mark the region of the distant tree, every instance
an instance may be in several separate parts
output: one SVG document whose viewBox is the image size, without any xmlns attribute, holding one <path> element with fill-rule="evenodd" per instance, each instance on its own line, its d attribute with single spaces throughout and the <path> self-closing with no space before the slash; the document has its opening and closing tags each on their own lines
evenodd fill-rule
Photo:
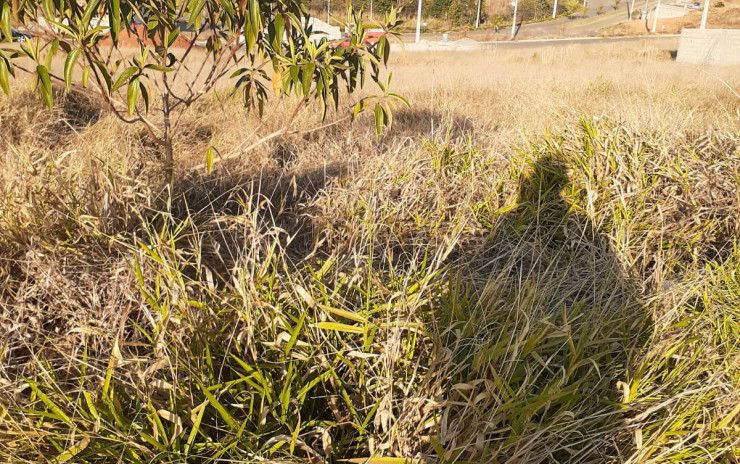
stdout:
<svg viewBox="0 0 740 464">
<path fill-rule="evenodd" d="M 504 18 L 499 15 L 495 15 L 490 18 L 489 22 L 493 27 L 495 32 L 498 32 L 501 27 L 504 23 Z"/>
<path fill-rule="evenodd" d="M 452 21 L 454 25 L 460 25 L 471 24 L 475 22 L 477 11 L 477 0 L 452 0 L 449 9 L 448 16 L 448 20 Z"/>
<path fill-rule="evenodd" d="M 437 18 L 444 19 L 448 19 L 448 14 L 453 0 L 429 0 L 424 7 L 424 11 L 427 16 Z"/>
<path fill-rule="evenodd" d="M 521 18 L 525 20 L 538 20 L 550 17 L 552 10 L 552 2 L 549 0 L 519 0 L 518 11 Z"/>
<path fill-rule="evenodd" d="M 404 101 L 399 95 L 391 94 L 381 80 L 381 67 L 388 62 L 393 28 L 399 24 L 395 9 L 386 14 L 383 26 L 387 32 L 375 46 L 364 43 L 366 28 L 352 12 L 347 20 L 356 24 L 348 41 L 344 45 L 313 41 L 306 8 L 300 0 L 89 0 L 84 4 L 76 0 L 0 0 L 0 27 L 9 41 L 11 22 L 28 25 L 33 38 L 19 48 L 0 48 L 0 88 L 9 93 L 9 77 L 20 71 L 33 75 L 42 98 L 51 109 L 54 99 L 53 84 L 67 92 L 75 91 L 93 98 L 124 122 L 141 125 L 163 152 L 164 172 L 169 183 L 173 182 L 173 145 L 182 113 L 208 93 L 222 80 L 231 78 L 243 98 L 245 106 L 261 114 L 270 95 L 277 97 L 291 95 L 299 97 L 291 111 L 294 119 L 300 109 L 313 100 L 321 104 L 324 116 L 329 105 L 338 106 L 343 89 L 350 93 L 362 87 L 367 75 L 383 90 L 382 96 L 362 99 L 355 108 L 355 115 L 369 105 L 374 106 L 378 133 L 390 120 L 393 101 Z M 56 56 L 64 59 L 63 71 L 57 72 L 52 65 Z M 213 163 L 213 151 L 209 149 L 205 156 L 209 170 Z M 206 56 L 194 58 L 199 42 Z M 97 18 L 107 18 L 109 25 L 105 25 Z"/>
<path fill-rule="evenodd" d="M 572 17 L 581 12 L 583 8 L 581 2 L 578 0 L 567 0 L 564 5 L 568 16 L 572 18 Z"/>
</svg>

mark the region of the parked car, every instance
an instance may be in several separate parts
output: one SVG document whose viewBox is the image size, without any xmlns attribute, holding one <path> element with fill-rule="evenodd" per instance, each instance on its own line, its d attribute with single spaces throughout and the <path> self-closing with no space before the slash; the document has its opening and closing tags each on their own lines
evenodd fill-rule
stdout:
<svg viewBox="0 0 740 464">
<path fill-rule="evenodd" d="M 27 38 L 28 40 L 32 36 L 24 32 L 19 31 L 15 28 L 11 28 L 12 40 L 14 42 L 20 42 L 18 43 L 26 42 Z M 2 31 L 0 31 L 0 40 L 4 40 L 5 39 L 3 35 Z"/>
<path fill-rule="evenodd" d="M 691 6 L 692 9 L 701 9 L 701 3 L 699 2 L 694 2 Z"/>
</svg>

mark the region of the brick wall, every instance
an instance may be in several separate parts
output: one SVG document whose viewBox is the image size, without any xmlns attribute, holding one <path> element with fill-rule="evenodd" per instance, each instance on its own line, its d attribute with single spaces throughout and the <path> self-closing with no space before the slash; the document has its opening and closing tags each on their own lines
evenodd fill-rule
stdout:
<svg viewBox="0 0 740 464">
<path fill-rule="evenodd" d="M 702 63 L 724 65 L 740 65 L 740 29 L 682 29 L 676 61 L 690 63 Z"/>
</svg>

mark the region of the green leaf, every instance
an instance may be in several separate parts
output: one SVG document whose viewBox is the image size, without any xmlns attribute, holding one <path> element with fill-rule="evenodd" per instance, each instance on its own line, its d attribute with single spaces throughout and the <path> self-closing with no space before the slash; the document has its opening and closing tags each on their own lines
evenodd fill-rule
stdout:
<svg viewBox="0 0 740 464">
<path fill-rule="evenodd" d="M 38 387 L 36 383 L 28 381 L 30 387 L 36 395 L 52 413 L 58 417 L 62 421 L 72 427 L 73 423 L 69 417 L 42 391 Z"/>
<path fill-rule="evenodd" d="M 110 74 L 104 62 L 96 61 L 94 63 L 98 69 L 104 80 L 106 85 L 106 89 L 109 95 L 112 90 L 112 79 Z"/>
<path fill-rule="evenodd" d="M 82 84 L 83 88 L 87 88 L 89 80 L 90 70 L 91 72 L 91 68 L 89 65 L 84 67 L 82 75 Z"/>
<path fill-rule="evenodd" d="M 126 83 L 138 70 L 138 67 L 132 66 L 124 70 L 115 82 L 112 87 L 112 92 L 116 91 Z"/>
<path fill-rule="evenodd" d="M 402 102 L 403 103 L 408 107 L 410 107 L 411 106 L 408 100 L 404 97 L 398 94 L 394 93 L 390 93 L 389 96 L 390 97 L 391 97 Z"/>
<path fill-rule="evenodd" d="M 219 414 L 224 420 L 232 429 L 236 426 L 236 422 L 226 409 L 221 405 L 215 397 L 204 385 L 200 384 L 200 387 L 207 399 L 210 404 L 217 410 Z"/>
<path fill-rule="evenodd" d="M 184 448 L 184 454 L 187 456 L 194 442 L 200 427 L 204 413 L 206 409 L 206 404 L 208 403 L 204 403 L 199 406 L 200 407 Z"/>
<path fill-rule="evenodd" d="M 3 1 L 2 4 L 2 11 L 0 11 L 0 29 L 3 34 L 4 40 L 10 42 L 12 41 L 12 36 L 10 20 L 11 6 L 9 2 Z"/>
<path fill-rule="evenodd" d="M 65 88 L 68 93 L 71 89 L 72 79 L 72 75 L 74 67 L 78 59 L 82 49 L 76 48 L 69 53 L 66 58 L 64 68 L 64 74 Z"/>
<path fill-rule="evenodd" d="M 335 308 L 320 304 L 319 306 L 325 311 L 331 314 L 345 318 L 357 322 L 364 323 L 368 322 L 366 318 L 354 312 L 338 308 Z"/>
<path fill-rule="evenodd" d="M 147 89 L 145 85 L 140 85 L 140 88 L 142 99 L 144 102 L 145 108 L 145 112 L 148 113 L 149 105 L 150 104 L 149 99 L 149 95 Z"/>
<path fill-rule="evenodd" d="M 43 98 L 48 108 L 51 109 L 53 108 L 53 97 L 51 83 L 49 73 L 45 66 L 41 65 L 37 65 L 36 72 L 39 79 L 40 86 L 40 90 Z"/>
<path fill-rule="evenodd" d="M 133 115 L 135 111 L 139 95 L 140 89 L 140 83 L 138 79 L 134 79 L 128 84 L 127 97 L 127 101 L 129 114 Z"/>
<path fill-rule="evenodd" d="M 315 63 L 308 63 L 304 71 L 302 84 L 303 86 L 303 93 L 306 98 L 308 98 L 315 69 Z"/>
<path fill-rule="evenodd" d="M 55 10 L 54 5 L 52 0 L 42 0 L 42 10 L 46 18 L 52 20 L 55 18 Z"/>
<path fill-rule="evenodd" d="M 69 461 L 86 448 L 89 444 L 91 440 L 91 436 L 85 436 L 75 445 L 74 445 L 60 454 L 54 459 L 51 461 L 55 464 L 61 464 Z"/>
<path fill-rule="evenodd" d="M 381 136 L 384 123 L 384 111 L 382 105 L 379 103 L 377 103 L 374 108 L 376 128 L 377 136 L 379 137 Z"/>
<path fill-rule="evenodd" d="M 8 76 L 9 74 L 7 64 L 5 60 L 0 58 L 0 86 L 5 94 L 9 96 L 10 94 L 9 84 L 9 80 Z"/>
<path fill-rule="evenodd" d="M 206 152 L 206 163 L 207 173 L 211 172 L 213 168 L 213 147 L 209 146 Z"/>
<path fill-rule="evenodd" d="M 158 71 L 163 72 L 170 72 L 174 70 L 174 68 L 153 64 L 149 64 L 145 66 L 145 69 L 149 69 Z"/>
<path fill-rule="evenodd" d="M 109 18 L 111 37 L 114 45 L 118 45 L 118 36 L 120 29 L 120 0 L 111 0 Z"/>
<path fill-rule="evenodd" d="M 100 0 L 90 0 L 87 4 L 85 8 L 81 22 L 83 28 L 86 30 L 89 28 L 91 20 L 93 16 L 97 9 Z"/>
<path fill-rule="evenodd" d="M 177 28 L 171 31 L 167 38 L 167 47 L 171 47 L 175 40 L 179 37 L 181 30 L 178 26 Z"/>
<path fill-rule="evenodd" d="M 314 327 L 326 330 L 329 330 L 341 332 L 356 333 L 360 334 L 365 333 L 365 329 L 363 327 L 345 324 L 341 323 L 329 322 L 320 322 L 314 324 Z"/>
</svg>

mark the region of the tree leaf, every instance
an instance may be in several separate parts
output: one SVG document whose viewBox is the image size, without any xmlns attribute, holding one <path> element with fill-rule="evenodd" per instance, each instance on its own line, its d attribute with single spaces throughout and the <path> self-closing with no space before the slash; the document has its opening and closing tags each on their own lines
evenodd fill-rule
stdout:
<svg viewBox="0 0 740 464">
<path fill-rule="evenodd" d="M 134 79 L 128 84 L 127 97 L 127 101 L 129 114 L 133 115 L 135 111 L 139 95 L 140 89 L 140 83 L 138 79 Z"/>
<path fill-rule="evenodd" d="M 87 88 L 88 84 L 91 67 L 88 65 L 83 68 L 82 79 L 82 84 L 83 88 Z"/>
<path fill-rule="evenodd" d="M 313 80 L 313 76 L 315 68 L 315 63 L 307 63 L 304 71 L 302 84 L 303 86 L 303 93 L 306 98 L 309 98 L 310 92 L 311 84 Z"/>
<path fill-rule="evenodd" d="M 115 82 L 112 87 L 112 92 L 116 91 L 126 83 L 138 70 L 138 67 L 132 66 L 124 70 Z"/>
<path fill-rule="evenodd" d="M 145 69 L 149 69 L 162 72 L 170 72 L 174 70 L 174 68 L 153 64 L 149 64 L 145 66 Z"/>
<path fill-rule="evenodd" d="M 4 40 L 10 42 L 12 41 L 12 31 L 10 21 L 10 11 L 11 7 L 9 2 L 3 1 L 2 4 L 2 9 L 0 12 L 0 29 L 2 32 Z"/>
<path fill-rule="evenodd" d="M 36 72 L 39 79 L 40 86 L 40 90 L 43 98 L 48 108 L 51 109 L 53 108 L 53 97 L 51 83 L 49 73 L 45 66 L 41 65 L 37 65 Z"/>
<path fill-rule="evenodd" d="M 110 73 L 106 67 L 105 63 L 99 61 L 95 61 L 94 63 L 98 69 L 104 80 L 106 85 L 106 89 L 109 95 L 112 90 L 112 81 Z"/>
<path fill-rule="evenodd" d="M 69 53 L 66 58 L 64 68 L 64 74 L 65 88 L 68 93 L 71 89 L 72 79 L 72 75 L 74 67 L 77 61 L 82 50 L 80 48 L 76 48 Z"/>
<path fill-rule="evenodd" d="M 381 136 L 384 122 L 384 115 L 382 106 L 380 103 L 376 103 L 374 110 L 377 136 L 379 137 Z"/>
<path fill-rule="evenodd" d="M 83 28 L 87 29 L 89 26 L 94 13 L 97 9 L 100 0 L 90 0 L 87 4 L 85 8 L 81 22 Z"/>
<path fill-rule="evenodd" d="M 0 87 L 6 95 L 10 96 L 9 82 L 8 73 L 9 75 L 7 64 L 4 59 L 0 58 Z"/>
<path fill-rule="evenodd" d="M 115 46 L 118 44 L 118 37 L 120 29 L 120 0 L 111 0 L 109 17 L 110 31 L 112 40 Z"/>
</svg>

